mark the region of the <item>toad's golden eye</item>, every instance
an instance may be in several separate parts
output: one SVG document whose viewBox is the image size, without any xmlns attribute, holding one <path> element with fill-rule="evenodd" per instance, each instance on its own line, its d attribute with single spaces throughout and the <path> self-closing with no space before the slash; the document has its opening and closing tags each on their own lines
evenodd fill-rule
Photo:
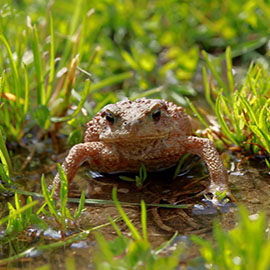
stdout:
<svg viewBox="0 0 270 270">
<path fill-rule="evenodd" d="M 115 121 L 115 117 L 112 113 L 108 112 L 107 112 L 105 117 L 107 121 L 111 124 L 113 124 Z"/>
<path fill-rule="evenodd" d="M 154 109 L 152 113 L 152 119 L 155 121 L 159 121 L 161 116 L 161 110 L 158 106 L 158 108 Z"/>
</svg>

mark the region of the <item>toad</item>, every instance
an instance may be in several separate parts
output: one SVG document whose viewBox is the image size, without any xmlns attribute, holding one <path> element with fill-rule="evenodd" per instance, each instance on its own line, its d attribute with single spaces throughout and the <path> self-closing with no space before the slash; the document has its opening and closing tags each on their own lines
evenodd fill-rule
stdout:
<svg viewBox="0 0 270 270">
<path fill-rule="evenodd" d="M 79 166 L 87 160 L 90 165 L 90 169 L 102 173 L 129 172 L 137 172 L 143 163 L 148 171 L 156 171 L 172 167 L 178 163 L 182 155 L 186 153 L 191 153 L 200 156 L 206 164 L 210 177 L 210 184 L 207 190 L 215 196 L 217 191 L 223 192 L 225 190 L 227 196 L 232 197 L 228 185 L 228 178 L 226 170 L 214 145 L 209 139 L 196 137 L 192 135 L 192 128 L 190 118 L 184 111 L 183 108 L 165 100 L 141 98 L 131 101 L 127 99 L 116 103 L 107 105 L 94 117 L 87 124 L 83 143 L 78 144 L 72 147 L 62 166 L 63 169 L 66 174 L 69 185 L 76 174 Z M 59 173 L 54 178 L 53 184 L 57 185 L 58 190 L 60 185 Z"/>
</svg>

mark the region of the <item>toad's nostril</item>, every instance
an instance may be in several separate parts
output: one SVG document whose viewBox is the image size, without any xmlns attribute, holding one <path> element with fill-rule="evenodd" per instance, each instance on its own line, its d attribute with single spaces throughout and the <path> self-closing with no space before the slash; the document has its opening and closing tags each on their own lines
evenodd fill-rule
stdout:
<svg viewBox="0 0 270 270">
<path fill-rule="evenodd" d="M 136 122 L 136 124 L 141 125 L 143 122 L 143 120 L 141 119 L 137 119 Z"/>
</svg>

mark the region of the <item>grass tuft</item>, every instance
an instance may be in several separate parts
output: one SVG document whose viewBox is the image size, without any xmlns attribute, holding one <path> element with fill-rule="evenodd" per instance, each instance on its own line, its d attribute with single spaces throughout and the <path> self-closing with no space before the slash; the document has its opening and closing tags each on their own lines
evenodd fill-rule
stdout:
<svg viewBox="0 0 270 270">
<path fill-rule="evenodd" d="M 159 253 L 171 244 L 177 235 L 176 234 L 167 242 L 156 249 L 153 249 L 148 239 L 146 224 L 147 224 L 146 210 L 145 203 L 141 201 L 141 214 L 142 236 L 137 230 L 121 207 L 117 199 L 116 193 L 118 193 L 114 187 L 112 197 L 113 195 L 114 202 L 121 216 L 131 233 L 132 239 L 123 236 L 117 225 L 113 221 L 112 224 L 119 236 L 109 243 L 101 234 L 96 234 L 96 239 L 99 246 L 99 250 L 94 257 L 94 260 L 96 269 L 143 269 L 151 269 L 155 270 L 160 269 L 174 269 L 179 265 L 180 255 L 183 251 L 183 246 L 180 242 L 170 255 L 166 256 L 160 256 Z"/>
<path fill-rule="evenodd" d="M 214 227 L 214 244 L 208 240 L 205 240 L 197 236 L 192 236 L 192 240 L 200 246 L 200 252 L 205 261 L 205 265 L 211 265 L 211 269 L 219 269 L 224 270 L 228 269 L 235 270 L 254 270 L 252 269 L 263 270 L 270 268 L 270 259 L 269 255 L 270 249 L 270 241 L 267 236 L 266 229 L 266 219 L 265 215 L 261 213 L 259 214 L 250 215 L 246 209 L 243 206 L 239 208 L 239 222 L 236 227 L 228 232 L 222 229 L 220 225 L 217 222 Z"/>
</svg>

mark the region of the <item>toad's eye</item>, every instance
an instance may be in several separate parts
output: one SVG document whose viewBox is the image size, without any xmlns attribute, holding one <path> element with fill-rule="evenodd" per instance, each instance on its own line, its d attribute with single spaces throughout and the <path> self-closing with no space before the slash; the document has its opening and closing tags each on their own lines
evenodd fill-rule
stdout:
<svg viewBox="0 0 270 270">
<path fill-rule="evenodd" d="M 108 112 L 107 112 L 105 117 L 107 121 L 111 124 L 113 124 L 115 121 L 115 117 L 112 113 Z"/>
<path fill-rule="evenodd" d="M 152 115 L 152 119 L 155 121 L 159 121 L 161 116 L 161 109 L 159 108 L 157 108 L 153 110 Z"/>
</svg>

